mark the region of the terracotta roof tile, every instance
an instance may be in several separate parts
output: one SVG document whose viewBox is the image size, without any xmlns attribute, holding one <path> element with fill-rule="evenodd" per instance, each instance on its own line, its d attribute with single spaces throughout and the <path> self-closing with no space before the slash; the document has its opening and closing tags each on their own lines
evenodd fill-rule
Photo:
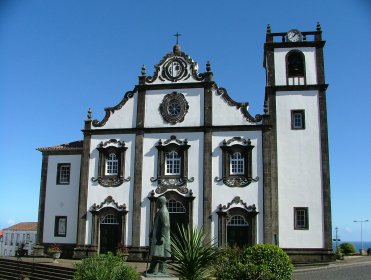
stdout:
<svg viewBox="0 0 371 280">
<path fill-rule="evenodd" d="M 58 145 L 49 147 L 42 147 L 35 149 L 42 152 L 45 151 L 54 151 L 73 150 L 78 150 L 82 149 L 83 145 L 83 141 L 81 139 L 80 141 L 76 141 L 68 143 Z"/>
<path fill-rule="evenodd" d="M 37 229 L 37 222 L 21 222 L 19 223 L 14 225 L 8 228 L 3 229 L 3 230 L 7 230 L 24 231 L 36 231 Z"/>
</svg>

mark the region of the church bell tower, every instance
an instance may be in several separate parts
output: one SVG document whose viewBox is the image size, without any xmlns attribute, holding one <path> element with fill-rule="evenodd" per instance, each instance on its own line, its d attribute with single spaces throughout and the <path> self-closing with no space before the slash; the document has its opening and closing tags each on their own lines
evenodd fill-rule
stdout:
<svg viewBox="0 0 371 280">
<path fill-rule="evenodd" d="M 287 32 L 273 33 L 267 25 L 266 40 L 264 47 L 264 61 L 263 65 L 266 71 L 265 106 L 264 124 L 269 128 L 264 132 L 263 141 L 264 172 L 265 176 L 264 187 L 264 243 L 276 243 L 282 248 L 296 261 L 309 257 L 321 261 L 331 258 L 332 247 L 329 160 L 328 136 L 326 102 L 326 90 L 328 86 L 325 82 L 323 50 L 325 43 L 322 39 L 321 25 L 317 23 L 316 30 L 303 32 L 293 28 Z"/>
</svg>

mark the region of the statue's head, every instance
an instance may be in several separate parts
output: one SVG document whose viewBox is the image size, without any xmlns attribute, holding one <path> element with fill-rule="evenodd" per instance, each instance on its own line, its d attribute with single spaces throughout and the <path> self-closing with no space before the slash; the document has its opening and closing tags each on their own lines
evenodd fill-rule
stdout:
<svg viewBox="0 0 371 280">
<path fill-rule="evenodd" d="M 164 205 L 166 205 L 166 198 L 164 196 L 160 196 L 157 201 L 157 207 L 160 208 Z"/>
</svg>

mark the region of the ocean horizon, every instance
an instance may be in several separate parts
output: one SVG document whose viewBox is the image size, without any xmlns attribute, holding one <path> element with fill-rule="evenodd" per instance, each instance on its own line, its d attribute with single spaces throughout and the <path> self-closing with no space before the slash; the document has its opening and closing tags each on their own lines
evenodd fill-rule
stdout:
<svg viewBox="0 0 371 280">
<path fill-rule="evenodd" d="M 361 241 L 340 241 L 339 243 L 338 241 L 338 246 L 343 243 L 350 243 L 354 244 L 355 248 L 358 253 L 361 248 Z M 371 241 L 363 241 L 363 249 L 364 249 L 368 250 L 367 249 L 371 248 Z M 336 246 L 336 244 L 333 240 L 333 249 L 335 252 Z"/>
</svg>

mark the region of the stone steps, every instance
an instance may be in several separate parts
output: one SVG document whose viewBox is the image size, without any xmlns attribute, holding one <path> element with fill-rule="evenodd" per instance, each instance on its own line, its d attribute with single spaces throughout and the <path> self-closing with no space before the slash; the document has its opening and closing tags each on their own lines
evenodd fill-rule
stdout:
<svg viewBox="0 0 371 280">
<path fill-rule="evenodd" d="M 74 273 L 75 269 L 59 266 L 29 262 L 13 260 L 13 259 L 0 258 L 0 280 L 23 279 L 27 279 L 26 277 L 31 280 L 72 280 Z"/>
</svg>

